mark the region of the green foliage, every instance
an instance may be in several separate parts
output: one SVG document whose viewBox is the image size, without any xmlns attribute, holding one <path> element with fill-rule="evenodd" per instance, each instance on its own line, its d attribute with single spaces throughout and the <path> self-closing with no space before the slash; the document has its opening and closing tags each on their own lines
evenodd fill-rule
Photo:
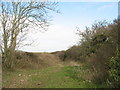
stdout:
<svg viewBox="0 0 120 90">
<path fill-rule="evenodd" d="M 107 79 L 110 72 L 112 76 L 111 79 L 114 76 L 116 80 L 119 78 L 115 76 L 118 71 L 114 71 L 117 69 L 114 69 L 110 70 L 108 68 L 111 67 L 118 68 L 120 65 L 118 64 L 117 57 L 112 58 L 111 61 L 110 66 L 109 66 L 109 60 L 113 55 L 114 57 L 115 53 L 118 41 L 117 42 L 118 36 L 117 37 L 118 30 L 118 24 L 117 20 L 115 20 L 111 23 L 107 23 L 109 22 L 103 21 L 97 22 L 90 27 L 86 27 L 84 31 L 85 32 L 81 32 L 81 30 L 79 28 L 77 29 L 78 33 L 77 33 L 80 38 L 79 44 L 70 48 L 66 51 L 64 55 L 65 55 L 65 60 L 67 60 L 71 59 L 77 61 L 83 62 L 92 67 L 95 67 L 92 69 L 92 73 L 94 74 L 92 78 L 94 83 L 101 83 L 106 82 Z M 109 72 L 108 74 L 108 70 Z M 117 83 L 119 82 L 115 82 Z"/>
<path fill-rule="evenodd" d="M 110 69 L 109 72 L 109 77 L 107 81 L 108 85 L 111 87 L 119 87 L 120 85 L 120 52 L 118 51 L 116 55 L 116 56 L 111 58 L 109 64 Z"/>
</svg>

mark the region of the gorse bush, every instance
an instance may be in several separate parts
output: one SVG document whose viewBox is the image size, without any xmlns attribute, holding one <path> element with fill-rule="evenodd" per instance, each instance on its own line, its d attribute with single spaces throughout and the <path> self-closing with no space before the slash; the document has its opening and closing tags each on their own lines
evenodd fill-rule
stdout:
<svg viewBox="0 0 120 90">
<path fill-rule="evenodd" d="M 118 67 L 118 60 L 120 60 L 120 59 L 116 58 L 118 57 L 110 58 L 116 55 L 116 51 L 118 40 L 117 42 L 118 34 L 117 36 L 118 30 L 118 24 L 117 20 L 113 20 L 115 21 L 109 23 L 106 21 L 102 21 L 94 23 L 91 27 L 86 27 L 84 31 L 85 32 L 81 32 L 81 31 L 78 27 L 77 29 L 78 33 L 77 33 L 80 38 L 79 43 L 79 44 L 70 48 L 66 51 L 65 50 L 63 57 L 64 55 L 64 60 L 68 60 L 71 59 L 75 61 L 83 62 L 92 67 L 91 72 L 93 73 L 92 77 L 93 76 L 91 81 L 93 81 L 95 83 L 99 83 L 99 84 L 104 82 L 105 84 L 108 77 L 110 78 L 109 81 L 111 84 L 114 83 L 117 85 L 118 83 L 118 77 L 115 76 L 116 75 L 118 76 L 118 70 L 116 71 L 115 67 L 119 68 Z"/>
<path fill-rule="evenodd" d="M 120 53 L 118 49 L 117 52 L 116 56 L 112 57 L 109 62 L 109 68 L 110 66 L 109 73 L 109 77 L 107 81 L 108 85 L 111 87 L 119 87 L 120 85 Z"/>
</svg>

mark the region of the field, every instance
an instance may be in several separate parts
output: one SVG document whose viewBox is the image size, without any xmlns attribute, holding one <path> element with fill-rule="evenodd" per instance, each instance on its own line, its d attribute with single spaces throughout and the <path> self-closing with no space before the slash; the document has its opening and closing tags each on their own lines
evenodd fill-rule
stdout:
<svg viewBox="0 0 120 90">
<path fill-rule="evenodd" d="M 91 73 L 89 71 L 89 67 L 85 66 L 86 65 L 79 64 L 76 62 L 69 61 L 67 62 L 59 62 L 59 64 L 55 65 L 48 66 L 43 68 L 30 68 L 22 69 L 18 68 L 13 71 L 4 71 L 3 74 L 3 88 L 97 88 L 106 87 L 105 83 L 104 85 L 96 84 L 92 83 L 89 79 Z M 47 53 L 46 55 L 48 55 Z M 49 59 L 50 61 L 50 58 Z"/>
</svg>

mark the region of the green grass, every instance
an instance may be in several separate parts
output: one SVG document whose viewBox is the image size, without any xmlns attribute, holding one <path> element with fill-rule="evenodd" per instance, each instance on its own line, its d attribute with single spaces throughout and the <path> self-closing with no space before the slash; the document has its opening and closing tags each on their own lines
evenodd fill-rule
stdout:
<svg viewBox="0 0 120 90">
<path fill-rule="evenodd" d="M 83 76 L 88 73 L 84 72 L 88 69 L 85 67 L 79 67 L 69 66 L 65 66 L 63 67 L 50 67 L 42 69 L 34 69 L 30 70 L 32 69 L 24 70 L 17 70 L 13 72 L 4 72 L 3 75 L 3 87 L 13 87 L 22 88 L 20 87 L 27 88 L 97 88 L 106 87 L 103 85 L 99 85 L 91 83 L 93 82 L 86 81 L 84 77 Z"/>
</svg>

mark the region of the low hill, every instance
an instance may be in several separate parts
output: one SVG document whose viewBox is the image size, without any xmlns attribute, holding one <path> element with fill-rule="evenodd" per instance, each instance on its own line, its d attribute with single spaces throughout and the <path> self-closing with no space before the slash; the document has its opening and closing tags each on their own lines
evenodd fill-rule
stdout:
<svg viewBox="0 0 120 90">
<path fill-rule="evenodd" d="M 26 52 L 19 51 L 15 54 L 17 54 L 16 57 L 17 55 L 16 67 L 19 68 L 41 68 L 51 66 L 56 66 L 60 65 L 61 62 L 60 61 L 59 57 L 53 54 L 47 53 L 40 53 Z"/>
</svg>

